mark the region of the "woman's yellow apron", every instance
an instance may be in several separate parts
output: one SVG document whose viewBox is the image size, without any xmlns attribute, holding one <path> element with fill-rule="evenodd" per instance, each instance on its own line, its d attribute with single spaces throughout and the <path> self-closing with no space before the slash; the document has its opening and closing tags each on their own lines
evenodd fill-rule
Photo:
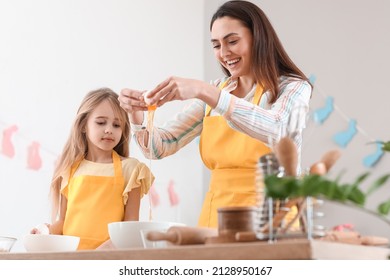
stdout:
<svg viewBox="0 0 390 280">
<path fill-rule="evenodd" d="M 217 227 L 217 209 L 226 206 L 253 206 L 256 204 L 255 181 L 256 166 L 258 161 L 261 156 L 270 152 L 270 148 L 262 142 L 247 135 L 231 128 L 223 116 L 210 116 L 211 107 L 207 106 L 205 117 L 203 121 L 203 129 L 200 139 L 200 152 L 203 162 L 211 171 L 211 178 L 209 188 L 204 201 L 198 225 L 208 227 Z M 257 85 L 253 100 L 253 104 L 258 104 L 264 89 L 259 85 Z M 222 84 L 219 88 L 223 88 L 226 84 Z"/>
<path fill-rule="evenodd" d="M 108 223 L 118 221 L 122 221 L 124 216 L 124 208 L 122 195 L 124 188 L 124 180 L 122 174 L 122 170 L 121 159 L 117 153 L 113 151 L 114 177 L 100 176 L 89 176 L 85 175 L 73 177 L 81 161 L 72 166 L 68 187 L 63 193 L 67 198 L 67 209 L 63 229 L 63 234 L 66 235 L 80 236 L 80 242 L 78 250 L 85 249 L 95 249 L 105 241 L 109 239 L 108 228 Z"/>
</svg>

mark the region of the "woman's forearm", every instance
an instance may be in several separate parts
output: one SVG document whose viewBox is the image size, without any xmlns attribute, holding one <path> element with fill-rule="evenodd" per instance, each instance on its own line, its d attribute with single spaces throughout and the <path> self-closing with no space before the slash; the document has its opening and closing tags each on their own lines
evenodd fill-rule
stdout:
<svg viewBox="0 0 390 280">
<path fill-rule="evenodd" d="M 134 124 L 141 125 L 143 123 L 144 119 L 144 112 L 142 111 L 135 111 L 128 114 L 130 122 Z"/>
</svg>

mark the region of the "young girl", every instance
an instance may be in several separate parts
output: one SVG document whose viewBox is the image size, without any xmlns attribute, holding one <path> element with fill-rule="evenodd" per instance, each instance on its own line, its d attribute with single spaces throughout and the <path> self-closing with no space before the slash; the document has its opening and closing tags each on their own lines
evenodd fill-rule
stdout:
<svg viewBox="0 0 390 280">
<path fill-rule="evenodd" d="M 129 146 L 130 126 L 127 114 L 120 106 L 118 99 L 118 95 L 108 88 L 101 88 L 87 94 L 78 110 L 69 138 L 66 143 L 54 173 L 51 189 L 53 203 L 52 224 L 48 226 L 50 234 L 58 234 L 80 236 L 80 243 L 78 249 L 95 249 L 109 244 L 108 223 L 118 221 L 139 220 L 140 200 L 148 191 L 154 179 L 146 165 L 133 158 L 129 157 Z M 31 233 L 40 233 L 36 227 Z"/>
</svg>

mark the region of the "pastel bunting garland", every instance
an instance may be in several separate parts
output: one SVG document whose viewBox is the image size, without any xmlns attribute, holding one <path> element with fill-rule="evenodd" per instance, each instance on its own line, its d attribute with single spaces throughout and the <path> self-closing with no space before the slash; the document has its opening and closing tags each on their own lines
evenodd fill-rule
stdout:
<svg viewBox="0 0 390 280">
<path fill-rule="evenodd" d="M 326 96 L 318 89 L 318 85 L 316 83 L 315 87 L 316 91 L 325 99 L 325 103 L 322 107 L 318 108 L 314 111 L 312 115 L 313 121 L 318 124 L 322 124 L 335 112 L 348 123 L 347 128 L 343 131 L 336 132 L 333 136 L 333 140 L 339 147 L 346 148 L 356 135 L 359 133 L 366 137 L 368 139 L 367 143 L 377 143 L 376 148 L 374 152 L 364 157 L 362 161 L 365 167 L 373 167 L 379 162 L 383 155 L 384 149 L 384 142 L 382 141 L 375 140 L 371 137 L 358 125 L 356 120 L 349 117 L 337 106 L 332 96 Z M 315 75 L 312 75 L 308 78 L 313 85 L 315 83 L 316 79 Z"/>
</svg>

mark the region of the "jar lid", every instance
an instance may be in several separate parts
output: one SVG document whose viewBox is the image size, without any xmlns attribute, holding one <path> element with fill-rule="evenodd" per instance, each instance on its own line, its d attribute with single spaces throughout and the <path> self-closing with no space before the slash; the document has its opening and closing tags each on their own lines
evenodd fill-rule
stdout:
<svg viewBox="0 0 390 280">
<path fill-rule="evenodd" d="M 248 211 L 255 211 L 257 208 L 253 206 L 228 206 L 226 207 L 221 207 L 217 209 L 217 212 L 231 212 Z"/>
</svg>

